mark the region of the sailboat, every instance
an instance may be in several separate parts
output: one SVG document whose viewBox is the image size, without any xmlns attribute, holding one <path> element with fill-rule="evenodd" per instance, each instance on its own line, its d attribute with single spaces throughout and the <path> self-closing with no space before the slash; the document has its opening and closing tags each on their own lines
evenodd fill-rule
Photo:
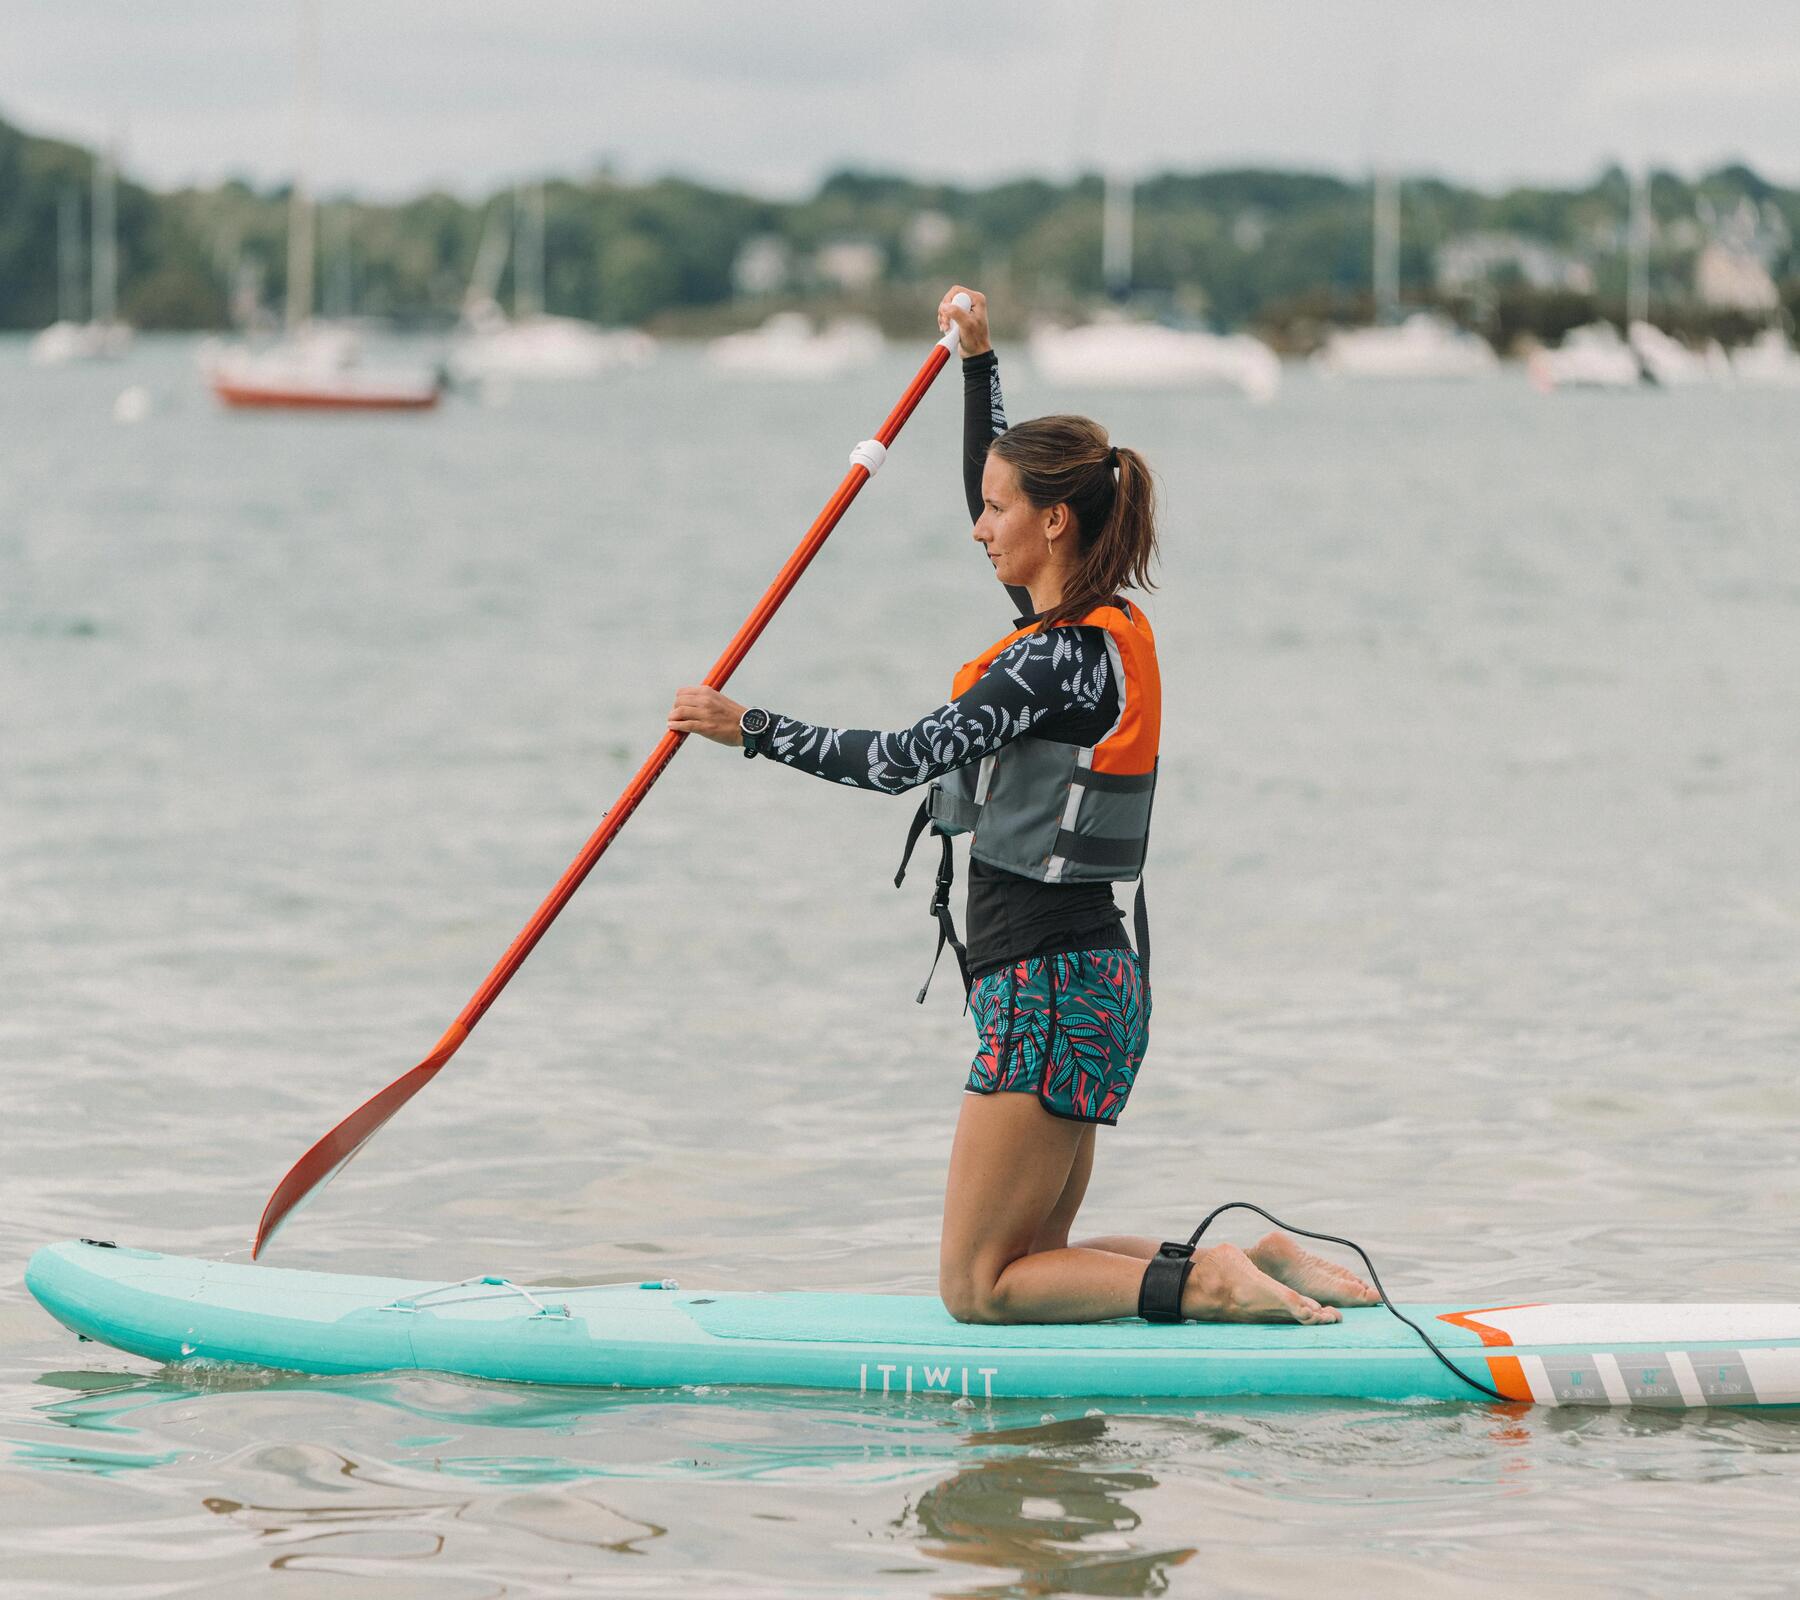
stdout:
<svg viewBox="0 0 1800 1600">
<path fill-rule="evenodd" d="M 1156 389 L 1230 387 L 1261 403 L 1272 399 L 1280 385 L 1280 360 L 1269 346 L 1248 334 L 1222 335 L 1203 330 L 1180 329 L 1111 312 L 1074 327 L 1038 326 L 1029 337 L 1028 350 L 1035 369 L 1051 384 Z M 1115 174 L 1107 177 L 1103 205 L 1102 250 L 1103 276 L 1115 301 L 1124 301 L 1130 292 L 1133 196 L 1131 182 Z"/>
<path fill-rule="evenodd" d="M 1391 174 L 1377 173 L 1373 186 L 1374 282 L 1377 323 L 1369 327 L 1333 331 L 1313 360 L 1328 375 L 1364 379 L 1437 380 L 1474 378 L 1493 371 L 1498 365 L 1494 350 L 1479 336 L 1461 329 L 1441 313 L 1421 311 L 1399 318 L 1399 252 L 1400 200 L 1398 182 Z"/>
<path fill-rule="evenodd" d="M 1730 360 L 1732 374 L 1739 382 L 1761 386 L 1782 387 L 1800 387 L 1800 353 L 1796 353 L 1783 329 L 1777 325 L 1764 328 L 1748 345 L 1733 351 Z"/>
<path fill-rule="evenodd" d="M 1716 341 L 1696 352 L 1653 324 L 1649 316 L 1649 252 L 1653 225 L 1647 173 L 1640 171 L 1631 179 L 1626 236 L 1626 329 L 1623 338 L 1610 323 L 1598 322 L 1569 331 L 1557 348 L 1533 352 L 1527 367 L 1535 387 L 1547 393 L 1560 388 L 1633 389 L 1643 385 L 1668 388 L 1730 379 L 1738 369 Z"/>
<path fill-rule="evenodd" d="M 90 320 L 78 321 L 80 200 L 76 191 L 64 191 L 58 209 L 58 320 L 36 334 L 29 347 L 29 360 L 38 365 L 61 365 L 72 361 L 116 358 L 125 354 L 132 344 L 133 330 L 117 318 L 116 155 L 109 149 L 96 155 L 92 193 L 92 271 Z"/>
<path fill-rule="evenodd" d="M 1527 371 L 1534 386 L 1546 394 L 1558 388 L 1629 389 L 1649 381 L 1635 350 L 1610 322 L 1600 321 L 1570 329 L 1556 347 L 1533 350 L 1527 361 Z"/>
<path fill-rule="evenodd" d="M 575 317 L 548 314 L 545 308 L 545 190 L 540 182 L 515 198 L 513 212 L 514 314 L 509 320 L 497 301 L 497 287 L 508 253 L 507 232 L 497 230 L 500 207 L 491 212 L 478 252 L 474 276 L 464 302 L 462 324 L 449 356 L 452 375 L 459 381 L 584 379 L 618 368 L 641 366 L 655 356 L 655 340 L 637 329 L 607 329 Z"/>
<path fill-rule="evenodd" d="M 707 361 L 713 369 L 728 376 L 800 380 L 816 380 L 840 376 L 871 365 L 881 354 L 885 343 L 877 325 L 865 317 L 840 317 L 818 328 L 804 312 L 785 311 L 772 314 L 759 327 L 715 338 L 707 345 Z"/>
<path fill-rule="evenodd" d="M 315 211 L 306 172 L 317 102 L 317 0 L 302 0 L 298 78 L 303 154 L 290 194 L 285 336 L 278 344 L 260 349 L 245 346 L 208 354 L 202 370 L 216 398 L 232 409 L 331 411 L 421 411 L 435 407 L 441 395 L 437 373 L 424 367 L 376 369 L 362 365 L 360 342 L 348 329 L 314 321 Z"/>
</svg>

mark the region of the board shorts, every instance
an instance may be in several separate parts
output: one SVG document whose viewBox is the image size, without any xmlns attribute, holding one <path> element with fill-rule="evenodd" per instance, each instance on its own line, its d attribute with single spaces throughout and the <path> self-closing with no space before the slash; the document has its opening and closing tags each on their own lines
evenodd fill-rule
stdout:
<svg viewBox="0 0 1800 1600">
<path fill-rule="evenodd" d="M 1017 962 L 977 979 L 968 1000 L 980 1043 L 965 1088 L 972 1093 L 1034 1092 L 1047 1112 L 1069 1120 L 1110 1125 L 1115 1123 L 1127 1100 L 1147 1046 L 1150 1003 L 1137 955 L 1128 949 L 1079 951 Z"/>
</svg>

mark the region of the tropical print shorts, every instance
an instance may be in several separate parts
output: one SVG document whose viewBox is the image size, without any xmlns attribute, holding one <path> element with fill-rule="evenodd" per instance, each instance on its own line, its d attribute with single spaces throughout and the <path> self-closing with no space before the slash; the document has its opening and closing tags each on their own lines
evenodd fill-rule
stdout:
<svg viewBox="0 0 1800 1600">
<path fill-rule="evenodd" d="M 1052 1115 L 1079 1121 L 1113 1125 L 1126 1102 L 1146 1048 L 1150 1005 L 1136 953 L 1110 949 L 1076 952 L 1018 962 L 977 979 L 970 994 L 970 1006 L 980 1042 L 966 1086 L 971 1093 L 1033 1092 Z"/>
</svg>

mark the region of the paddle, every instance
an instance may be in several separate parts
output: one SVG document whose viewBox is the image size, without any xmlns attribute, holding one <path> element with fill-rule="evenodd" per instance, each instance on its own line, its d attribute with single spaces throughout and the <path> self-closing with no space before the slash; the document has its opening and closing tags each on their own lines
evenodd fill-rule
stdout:
<svg viewBox="0 0 1800 1600">
<path fill-rule="evenodd" d="M 259 1223 L 252 1255 L 255 1259 L 297 1206 L 334 1177 L 376 1132 L 446 1065 L 534 948 L 686 740 L 686 734 L 666 732 L 565 873 L 459 1015 L 425 1059 L 375 1095 L 315 1143 L 295 1164 L 270 1196 Z M 706 686 L 722 690 L 868 479 L 878 470 L 888 449 L 960 341 L 953 321 L 873 438 L 855 447 L 850 469 L 800 543 L 705 678 Z M 965 311 L 971 305 L 965 295 L 956 299 Z"/>
</svg>

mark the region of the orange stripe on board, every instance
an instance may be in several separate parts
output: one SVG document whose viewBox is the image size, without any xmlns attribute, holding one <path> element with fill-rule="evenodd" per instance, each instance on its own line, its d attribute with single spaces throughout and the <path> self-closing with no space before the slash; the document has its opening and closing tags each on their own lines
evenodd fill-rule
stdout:
<svg viewBox="0 0 1800 1600">
<path fill-rule="evenodd" d="M 1543 1304 L 1538 1301 L 1507 1306 L 1479 1309 L 1465 1312 L 1441 1313 L 1437 1319 L 1475 1332 L 1481 1339 L 1484 1345 L 1503 1346 L 1512 1344 L 1511 1336 L 1502 1330 L 1488 1326 L 1476 1320 L 1483 1316 L 1502 1311 L 1531 1308 Z"/>
<path fill-rule="evenodd" d="M 1520 1360 L 1510 1356 L 1489 1356 L 1488 1363 L 1493 1387 L 1510 1400 L 1530 1403 L 1534 1400 Z"/>
</svg>

